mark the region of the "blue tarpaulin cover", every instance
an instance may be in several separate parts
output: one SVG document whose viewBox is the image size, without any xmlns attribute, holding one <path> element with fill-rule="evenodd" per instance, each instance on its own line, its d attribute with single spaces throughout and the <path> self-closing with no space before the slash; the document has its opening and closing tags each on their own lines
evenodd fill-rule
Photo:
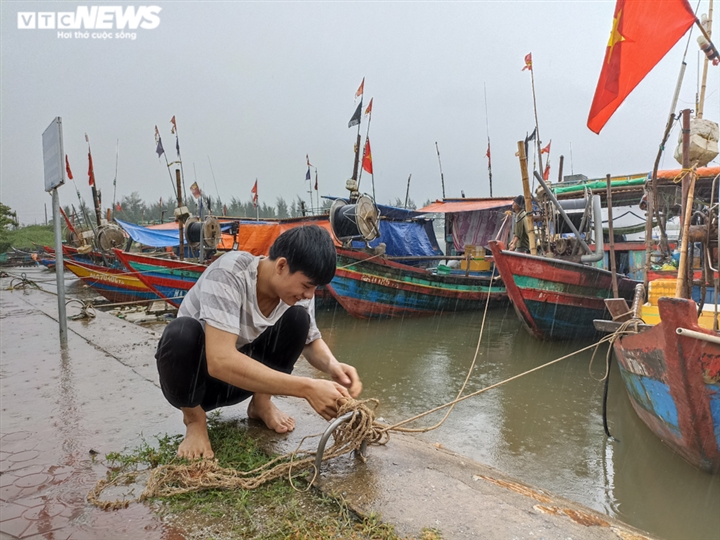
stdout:
<svg viewBox="0 0 720 540">
<path fill-rule="evenodd" d="M 386 243 L 386 254 L 393 256 L 428 256 L 441 254 L 430 221 L 423 220 L 408 222 L 400 222 L 385 220 L 379 221 L 380 229 L 380 237 L 369 243 L 372 248 L 381 243 Z M 353 246 L 359 248 L 364 247 L 365 243 L 354 241 Z M 428 233 L 429 228 L 431 239 Z"/>
<path fill-rule="evenodd" d="M 175 247 L 179 245 L 179 237 L 177 229 L 152 229 L 138 225 L 125 222 L 118 219 L 114 220 L 126 231 L 133 241 L 146 246 L 155 247 Z M 221 231 L 225 232 L 229 230 L 232 224 L 228 223 L 221 223 Z"/>
</svg>

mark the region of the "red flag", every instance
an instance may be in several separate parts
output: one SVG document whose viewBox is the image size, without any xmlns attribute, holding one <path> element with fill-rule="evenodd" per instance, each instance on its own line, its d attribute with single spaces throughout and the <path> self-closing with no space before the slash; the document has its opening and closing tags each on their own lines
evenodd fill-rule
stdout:
<svg viewBox="0 0 720 540">
<path fill-rule="evenodd" d="M 307 165 L 308 167 L 312 167 L 313 165 L 310 163 L 308 154 L 306 154 L 306 159 Z"/>
<path fill-rule="evenodd" d="M 532 72 L 532 54 L 528 53 L 524 58 L 525 65 L 522 69 L 521 71 L 527 70 L 531 70 Z"/>
<path fill-rule="evenodd" d="M 609 119 L 628 95 L 689 29 L 696 20 L 694 13 L 687 0 L 668 0 L 661 2 L 649 2 L 645 0 L 617 0 L 610 37 L 587 123 L 590 130 L 598 134 Z"/>
<path fill-rule="evenodd" d="M 116 205 L 116 211 L 120 212 L 121 210 L 122 212 L 122 208 L 120 203 L 119 201 Z"/>
<path fill-rule="evenodd" d="M 490 141 L 488 138 L 488 146 L 486 154 L 486 156 L 488 160 L 488 167 L 490 170 L 491 166 L 491 156 Z"/>
<path fill-rule="evenodd" d="M 91 154 L 90 149 L 88 153 L 89 164 L 88 173 L 89 179 L 89 183 L 90 187 L 95 185 L 95 181 L 93 163 Z"/>
<path fill-rule="evenodd" d="M 201 191 L 196 181 L 190 187 L 191 194 L 192 194 L 195 199 L 199 199 L 202 195 Z"/>
<path fill-rule="evenodd" d="M 546 182 L 549 178 L 550 168 L 549 160 L 548 163 L 547 163 L 543 174 L 543 178 Z"/>
<path fill-rule="evenodd" d="M 227 206 L 225 203 L 223 206 L 223 216 L 227 216 Z"/>
<path fill-rule="evenodd" d="M 541 154 L 546 153 L 550 154 L 551 140 L 546 147 L 542 148 L 541 153 Z"/>
<path fill-rule="evenodd" d="M 369 138 L 366 138 L 366 142 L 363 154 L 362 167 L 365 171 L 372 174 L 373 172 L 373 168 L 371 152 Z"/>
<path fill-rule="evenodd" d="M 371 113 L 372 111 L 373 98 L 372 97 L 366 109 L 364 114 L 367 115 Z"/>
<path fill-rule="evenodd" d="M 361 84 L 356 92 L 355 97 L 356 98 L 362 95 L 363 95 L 364 89 L 364 83 L 365 79 L 364 77 L 361 83 Z"/>
<path fill-rule="evenodd" d="M 251 188 L 252 200 L 253 204 L 256 209 L 258 205 L 258 183 L 257 178 L 256 180 L 252 189 Z"/>
<path fill-rule="evenodd" d="M 72 180 L 73 178 L 72 172 L 71 171 L 67 154 L 66 155 L 66 171 L 69 179 Z"/>
<path fill-rule="evenodd" d="M 171 133 L 174 134 L 175 134 L 177 129 L 175 116 L 174 114 L 170 121 L 172 124 Z"/>
</svg>

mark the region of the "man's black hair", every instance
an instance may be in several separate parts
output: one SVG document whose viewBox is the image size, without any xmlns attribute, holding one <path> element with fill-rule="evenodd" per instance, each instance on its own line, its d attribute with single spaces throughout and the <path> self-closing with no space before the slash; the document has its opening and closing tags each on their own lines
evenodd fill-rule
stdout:
<svg viewBox="0 0 720 540">
<path fill-rule="evenodd" d="M 524 209 L 525 205 L 525 200 L 523 195 L 519 195 L 514 198 L 513 202 L 517 204 L 523 209 Z"/>
<path fill-rule="evenodd" d="M 269 257 L 272 261 L 282 257 L 287 259 L 290 272 L 294 273 L 300 271 L 308 277 L 314 285 L 324 285 L 330 282 L 334 277 L 336 268 L 336 248 L 328 231 L 316 225 L 306 225 L 289 229 L 276 238 L 269 251 Z"/>
</svg>

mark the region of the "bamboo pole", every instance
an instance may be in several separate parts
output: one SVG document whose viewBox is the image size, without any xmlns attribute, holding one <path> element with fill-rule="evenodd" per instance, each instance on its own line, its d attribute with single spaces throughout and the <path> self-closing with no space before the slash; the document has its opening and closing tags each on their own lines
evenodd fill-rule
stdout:
<svg viewBox="0 0 720 540">
<path fill-rule="evenodd" d="M 688 251 L 690 243 L 688 238 L 694 199 L 694 190 L 696 178 L 695 170 L 689 173 L 690 178 L 688 194 L 683 217 L 682 240 L 679 265 L 678 266 L 678 275 L 676 283 L 676 297 L 683 298 L 690 298 L 690 288 L 688 285 L 687 275 L 688 271 Z"/>
<path fill-rule="evenodd" d="M 701 84 L 700 94 L 697 105 L 696 117 L 700 119 L 703 118 L 705 96 L 706 92 L 706 87 L 709 59 L 705 54 Z M 710 0 L 707 23 L 706 27 L 701 24 L 699 26 L 705 30 L 704 35 L 709 42 L 711 42 L 713 7 L 713 0 Z"/>
<path fill-rule="evenodd" d="M 532 219 L 532 200 L 527 165 L 527 157 L 525 153 L 525 146 L 524 141 L 518 141 L 518 153 L 520 164 L 525 204 L 526 217 L 525 215 L 526 224 L 530 246 L 531 255 L 537 255 L 536 239 L 534 229 L 534 225 Z"/>
</svg>

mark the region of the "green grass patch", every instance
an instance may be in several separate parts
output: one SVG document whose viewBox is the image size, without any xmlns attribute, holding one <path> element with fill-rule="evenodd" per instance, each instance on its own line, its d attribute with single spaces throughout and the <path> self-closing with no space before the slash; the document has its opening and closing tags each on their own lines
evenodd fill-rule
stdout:
<svg viewBox="0 0 720 540">
<path fill-rule="evenodd" d="M 35 249 L 33 243 L 40 245 L 53 245 L 54 239 L 53 227 L 49 225 L 31 225 L 14 229 L 3 229 L 0 233 L 0 253 L 7 251 L 11 246 L 20 249 L 30 250 Z"/>
<path fill-rule="evenodd" d="M 312 488 L 307 491 L 296 491 L 286 479 L 277 479 L 252 490 L 208 490 L 156 500 L 155 509 L 163 515 L 165 520 L 186 532 L 189 538 L 217 539 L 246 538 L 274 540 L 297 539 L 401 540 L 391 524 L 382 523 L 378 515 L 360 516 L 350 510 L 341 498 L 330 496 Z M 269 462 L 273 457 L 266 454 L 237 422 L 220 420 L 216 413 L 208 418 L 208 433 L 220 466 L 248 471 Z M 144 442 L 134 450 L 106 455 L 112 476 L 140 469 L 152 468 L 165 464 L 187 462 L 175 456 L 182 437 L 165 435 L 156 438 L 157 445 Z M 438 540 L 442 538 L 438 531 L 424 528 L 419 539 L 424 540 Z M 293 480 L 301 490 L 308 486 L 302 476 Z"/>
</svg>

